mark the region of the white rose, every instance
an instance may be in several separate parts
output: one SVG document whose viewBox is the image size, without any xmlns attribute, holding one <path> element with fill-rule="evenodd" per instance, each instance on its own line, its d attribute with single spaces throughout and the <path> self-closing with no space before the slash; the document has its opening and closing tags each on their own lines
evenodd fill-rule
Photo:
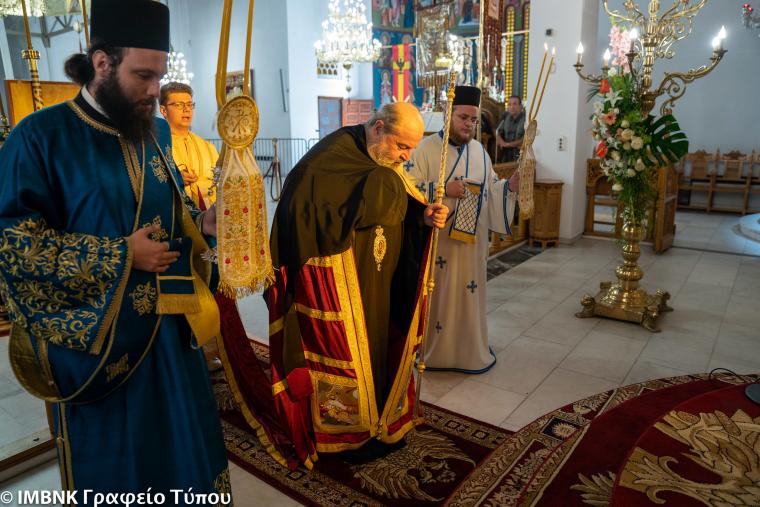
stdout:
<svg viewBox="0 0 760 507">
<path fill-rule="evenodd" d="M 613 183 L 612 190 L 614 192 L 618 192 L 622 191 L 623 187 L 620 183 L 615 183 L 614 185 Z"/>
<path fill-rule="evenodd" d="M 636 171 L 643 171 L 646 167 L 644 163 L 641 158 L 640 158 L 636 161 L 635 166 Z"/>
<path fill-rule="evenodd" d="M 636 175 L 636 171 L 634 169 L 628 168 L 625 173 L 627 177 L 633 177 Z"/>
<path fill-rule="evenodd" d="M 629 128 L 625 128 L 621 134 L 621 136 L 624 141 L 629 141 L 632 139 L 634 135 L 634 131 Z"/>
<path fill-rule="evenodd" d="M 600 114 L 604 111 L 603 110 L 604 107 L 602 102 L 595 102 L 593 108 L 594 106 L 594 109 L 595 113 Z"/>
<path fill-rule="evenodd" d="M 630 125 L 629 121 L 625 120 L 624 119 L 621 123 L 621 127 L 625 129 L 629 128 L 630 126 Z"/>
<path fill-rule="evenodd" d="M 613 77 L 617 75 L 617 69 L 613 67 L 608 70 L 608 76 Z"/>
<path fill-rule="evenodd" d="M 613 110 L 616 115 L 619 114 L 620 111 L 619 108 L 614 108 L 614 110 Z"/>
<path fill-rule="evenodd" d="M 643 148 L 643 140 L 639 137 L 634 137 L 631 141 L 631 145 L 634 150 L 639 150 Z"/>
<path fill-rule="evenodd" d="M 609 176 L 610 172 L 609 174 L 609 170 L 606 166 L 603 170 L 603 172 L 605 176 Z"/>
<path fill-rule="evenodd" d="M 629 142 L 627 142 L 623 144 L 623 149 L 627 151 L 631 150 L 631 143 Z"/>
<path fill-rule="evenodd" d="M 618 161 L 621 159 L 621 156 L 619 152 L 614 150 L 612 152 L 611 150 L 610 156 L 613 160 Z"/>
<path fill-rule="evenodd" d="M 618 161 L 615 163 L 618 168 L 623 168 L 625 165 L 625 163 L 621 160 L 622 161 Z"/>
</svg>

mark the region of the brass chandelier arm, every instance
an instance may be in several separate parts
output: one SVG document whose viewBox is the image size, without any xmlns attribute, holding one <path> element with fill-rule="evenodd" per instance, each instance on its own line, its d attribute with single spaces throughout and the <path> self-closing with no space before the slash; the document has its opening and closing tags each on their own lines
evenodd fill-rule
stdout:
<svg viewBox="0 0 760 507">
<path fill-rule="evenodd" d="M 674 0 L 674 5 L 661 16 L 663 20 L 670 18 L 669 21 L 673 21 L 685 17 L 691 19 L 703 8 L 707 1 L 708 0 L 700 0 L 696 3 L 690 6 L 689 5 L 689 0 Z M 678 11 L 679 5 L 685 5 L 683 9 L 679 10 Z"/>
<path fill-rule="evenodd" d="M 585 75 L 581 72 L 584 66 L 582 63 L 575 63 L 574 66 L 576 71 L 580 78 L 589 83 L 594 84 L 599 84 L 604 77 L 601 75 Z"/>
<path fill-rule="evenodd" d="M 724 50 L 716 50 L 711 58 L 711 62 L 696 69 L 691 69 L 686 72 L 669 73 L 661 83 L 657 90 L 653 92 L 654 98 L 667 93 L 669 98 L 662 103 L 660 110 L 661 115 L 672 114 L 672 106 L 685 92 L 686 85 L 710 73 L 718 64 L 722 59 L 726 51 Z"/>
<path fill-rule="evenodd" d="M 639 24 L 644 20 L 644 16 L 633 3 L 631 0 L 626 0 L 624 6 L 628 12 L 629 17 L 626 17 L 616 10 L 612 11 L 609 9 L 608 0 L 603 0 L 604 9 L 609 17 L 625 22 Z"/>
</svg>

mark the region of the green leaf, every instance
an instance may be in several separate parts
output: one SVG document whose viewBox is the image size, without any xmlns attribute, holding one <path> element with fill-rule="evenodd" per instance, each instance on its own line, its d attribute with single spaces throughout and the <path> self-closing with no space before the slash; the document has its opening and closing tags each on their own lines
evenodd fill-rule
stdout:
<svg viewBox="0 0 760 507">
<path fill-rule="evenodd" d="M 647 132 L 651 139 L 648 151 L 650 162 L 654 165 L 664 166 L 670 163 L 676 163 L 688 153 L 689 145 L 688 139 L 686 135 L 681 129 L 678 123 L 673 115 L 664 115 L 658 118 L 650 114 L 645 121 Z"/>
</svg>

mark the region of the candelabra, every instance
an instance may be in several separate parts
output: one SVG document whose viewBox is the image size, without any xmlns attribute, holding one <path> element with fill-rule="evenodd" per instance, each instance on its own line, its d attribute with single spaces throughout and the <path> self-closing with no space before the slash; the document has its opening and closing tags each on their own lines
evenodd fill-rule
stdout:
<svg viewBox="0 0 760 507">
<path fill-rule="evenodd" d="M 367 22 L 364 3 L 358 0 L 342 0 L 342 9 L 340 0 L 331 0 L 329 6 L 329 15 L 322 23 L 323 33 L 322 38 L 314 43 L 317 58 L 320 63 L 332 63 L 341 64 L 346 71 L 346 90 L 349 94 L 351 90 L 350 79 L 350 70 L 354 63 L 365 63 L 375 61 L 380 57 L 381 45 L 378 40 L 372 38 L 372 23 Z"/>
<path fill-rule="evenodd" d="M 676 100 L 683 96 L 687 84 L 710 73 L 722 59 L 726 52 L 722 46 L 726 35 L 724 27 L 713 40 L 713 52 L 708 64 L 683 72 L 671 72 L 666 74 L 659 86 L 653 87 L 652 70 L 656 59 L 671 59 L 674 55 L 673 44 L 689 36 L 692 31 L 694 17 L 708 0 L 699 0 L 693 3 L 688 0 L 676 0 L 660 15 L 660 0 L 649 0 L 648 18 L 633 0 L 624 0 L 625 13 L 610 11 L 607 0 L 603 0 L 604 9 L 611 19 L 629 25 L 629 47 L 622 64 L 627 63 L 634 83 L 634 91 L 640 104 L 641 113 L 645 117 L 649 115 L 659 97 L 666 96 L 660 107 L 661 115 L 670 115 Z M 656 321 L 660 313 L 673 310 L 666 304 L 671 295 L 661 289 L 651 296 L 638 285 L 644 274 L 637 262 L 640 255 L 639 243 L 644 229 L 641 224 L 632 220 L 630 212 L 624 214 L 624 223 L 622 229 L 622 255 L 625 262 L 616 269 L 617 282 L 601 282 L 599 293 L 594 297 L 587 295 L 580 301 L 584 309 L 575 316 L 582 318 L 598 315 L 621 320 L 636 322 L 653 332 L 657 332 Z M 579 44 L 577 52 L 576 72 L 584 81 L 594 84 L 601 84 L 609 75 L 611 54 L 609 49 L 604 53 L 601 75 L 585 75 L 582 71 L 584 66 L 582 62 L 583 46 Z"/>
</svg>

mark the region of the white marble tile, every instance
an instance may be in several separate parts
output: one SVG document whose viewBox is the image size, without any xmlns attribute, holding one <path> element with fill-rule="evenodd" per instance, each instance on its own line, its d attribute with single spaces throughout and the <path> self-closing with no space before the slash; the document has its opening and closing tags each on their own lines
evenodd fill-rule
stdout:
<svg viewBox="0 0 760 507">
<path fill-rule="evenodd" d="M 651 332 L 637 323 L 604 318 L 599 318 L 599 322 L 594 328 L 595 332 L 615 335 L 644 342 L 645 343 L 649 340 L 652 334 Z"/>
<path fill-rule="evenodd" d="M 629 338 L 614 334 L 597 332 L 595 328 L 575 348 L 560 365 L 560 368 L 594 376 L 618 383 L 622 382 L 639 356 L 646 343 L 645 341 Z"/>
<path fill-rule="evenodd" d="M 469 379 L 467 379 L 437 400 L 436 405 L 458 413 L 464 414 L 475 419 L 497 425 L 506 418 L 526 398 L 522 395 Z"/>
<path fill-rule="evenodd" d="M 0 491 L 11 491 L 15 497 L 17 492 L 27 490 L 31 491 L 36 490 L 61 491 L 60 470 L 56 459 L 30 470 L 8 480 L 0 483 Z M 19 505 L 16 503 L 6 504 L 9 505 Z"/>
<path fill-rule="evenodd" d="M 557 306 L 557 302 L 550 301 L 543 299 L 537 299 L 519 295 L 509 300 L 488 315 L 489 323 L 489 333 L 491 329 L 491 322 L 497 322 L 503 325 L 511 326 L 516 328 L 520 326 L 528 327 L 532 325 Z"/>
<path fill-rule="evenodd" d="M 488 372 L 471 377 L 474 380 L 516 393 L 526 395 L 533 391 L 545 378 L 567 355 L 571 351 L 571 347 L 528 337 L 520 337 L 498 354 L 496 363 Z"/>
<path fill-rule="evenodd" d="M 585 397 L 617 387 L 619 383 L 584 374 L 557 368 L 547 378 L 502 424 L 509 424 L 520 428 L 528 424 L 537 418 L 551 411 Z"/>
<path fill-rule="evenodd" d="M 733 287 L 738 270 L 738 263 L 734 265 L 722 264 L 710 264 L 700 261 L 694 268 L 687 280 L 687 283 L 699 283 L 713 285 L 717 285 L 725 287 Z"/>
<path fill-rule="evenodd" d="M 231 486 L 234 503 L 236 507 L 252 507 L 267 506 L 288 507 L 301 505 L 301 504 L 283 493 L 239 467 L 230 471 Z"/>
<path fill-rule="evenodd" d="M 525 336 L 539 339 L 573 347 L 583 339 L 599 322 L 600 318 L 579 318 L 575 317 L 575 313 L 581 310 L 580 304 L 574 301 L 572 305 L 560 305 L 524 332 Z"/>
<path fill-rule="evenodd" d="M 573 293 L 573 290 L 569 288 L 550 285 L 544 281 L 541 281 L 521 293 L 522 296 L 551 301 L 559 303 L 563 301 Z"/>
<path fill-rule="evenodd" d="M 745 326 L 724 321 L 720 329 L 712 358 L 713 360 L 722 361 L 734 364 L 740 364 L 755 368 L 760 370 L 760 328 Z"/>
<path fill-rule="evenodd" d="M 715 338 L 705 338 L 698 335 L 679 333 L 665 327 L 661 333 L 653 334 L 643 351 L 640 359 L 667 367 L 687 372 L 704 372 L 712 355 L 715 342 Z"/>
<path fill-rule="evenodd" d="M 659 363 L 640 358 L 634 365 L 626 378 L 621 385 L 627 385 L 657 379 L 683 375 L 691 373 L 702 373 L 702 370 L 679 370 L 669 366 L 665 366 Z"/>
<path fill-rule="evenodd" d="M 422 384 L 422 400 L 431 403 L 436 403 L 438 399 L 450 391 L 469 377 L 469 375 L 462 373 L 438 371 L 425 371 Z"/>
</svg>

